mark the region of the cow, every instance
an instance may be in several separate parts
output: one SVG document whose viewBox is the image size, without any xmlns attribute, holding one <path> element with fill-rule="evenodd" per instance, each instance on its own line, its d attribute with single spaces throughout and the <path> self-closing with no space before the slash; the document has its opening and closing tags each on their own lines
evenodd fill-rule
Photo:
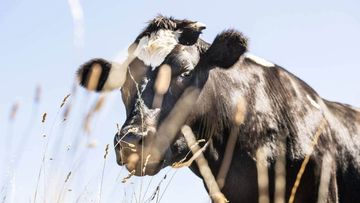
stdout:
<svg viewBox="0 0 360 203">
<path fill-rule="evenodd" d="M 218 182 L 223 193 L 230 202 L 259 202 L 258 167 L 259 161 L 257 154 L 261 150 L 268 177 L 268 194 L 271 203 L 276 195 L 276 165 L 279 161 L 279 157 L 283 156 L 285 161 L 285 199 L 294 202 L 317 202 L 320 190 L 326 191 L 323 202 L 360 202 L 360 110 L 352 106 L 323 99 L 308 84 L 278 65 L 248 53 L 247 39 L 241 32 L 234 30 L 226 30 L 216 36 L 213 43 L 209 44 L 198 37 L 206 26 L 200 22 L 158 16 L 149 22 L 147 26 L 129 47 L 127 59 L 120 64 L 103 59 L 93 59 L 83 64 L 77 73 L 81 85 L 92 91 L 102 92 L 121 89 L 122 97 L 126 110 L 126 119 L 120 131 L 115 134 L 114 143 L 118 165 L 126 165 L 128 170 L 139 176 L 156 174 L 163 168 L 181 161 L 189 151 L 188 147 L 180 130 L 181 126 L 187 124 L 192 130 L 198 140 L 206 140 L 198 143 L 204 150 L 204 155 L 214 176 L 221 174 L 229 146 L 233 143 L 232 157 L 222 183 Z M 296 195 L 292 196 L 294 185 L 299 175 L 299 169 L 303 172 L 301 181 L 298 183 Z M 196 164 L 191 164 L 190 169 L 200 177 L 199 169 Z M 151 149 L 160 150 L 160 155 L 154 157 Z M 168 121 L 177 116 L 181 118 L 175 124 Z M 182 102 L 189 95 L 194 95 L 186 102 Z M 324 187 L 320 187 L 324 181 L 328 183 Z M 235 142 L 230 136 L 235 134 Z M 302 167 L 306 159 L 306 169 Z M 183 108 L 176 111 L 177 105 Z"/>
</svg>

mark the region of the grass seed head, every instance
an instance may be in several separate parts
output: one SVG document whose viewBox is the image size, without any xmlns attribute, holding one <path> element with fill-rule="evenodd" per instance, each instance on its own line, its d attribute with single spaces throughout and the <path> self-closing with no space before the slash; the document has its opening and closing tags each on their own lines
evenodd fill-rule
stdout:
<svg viewBox="0 0 360 203">
<path fill-rule="evenodd" d="M 120 182 L 125 183 L 135 174 L 135 170 L 133 170 L 125 177 L 124 177 L 122 181 Z"/>
<path fill-rule="evenodd" d="M 43 113 L 42 118 L 42 123 L 44 123 L 46 121 L 47 113 L 45 113 L 47 112 Z"/>
<path fill-rule="evenodd" d="M 15 118 L 17 114 L 19 107 L 20 103 L 19 105 L 19 102 L 15 102 L 12 107 L 11 110 L 9 118 L 10 121 L 13 121 Z"/>
<path fill-rule="evenodd" d="M 67 100 L 70 96 L 72 94 L 69 94 L 65 96 L 60 106 L 61 109 L 65 104 Z"/>
<path fill-rule="evenodd" d="M 69 179 L 72 173 L 71 170 L 67 175 L 65 181 L 65 183 L 68 182 Z"/>
<path fill-rule="evenodd" d="M 142 170 L 143 174 L 145 174 L 146 168 L 149 160 L 151 156 L 150 153 L 146 158 L 143 169 Z"/>
<path fill-rule="evenodd" d="M 105 159 L 106 159 L 108 154 L 109 146 L 109 144 L 107 144 L 105 148 L 104 160 Z"/>
</svg>

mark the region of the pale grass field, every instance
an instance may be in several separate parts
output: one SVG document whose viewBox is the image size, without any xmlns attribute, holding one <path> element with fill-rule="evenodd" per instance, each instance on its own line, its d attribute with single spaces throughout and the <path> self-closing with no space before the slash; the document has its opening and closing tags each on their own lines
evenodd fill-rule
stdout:
<svg viewBox="0 0 360 203">
<path fill-rule="evenodd" d="M 157 176 L 143 178 L 135 177 L 127 178 L 130 172 L 116 164 L 112 140 L 117 130 L 117 125 L 122 125 L 121 120 L 124 115 L 118 115 L 120 122 L 114 122 L 112 130 L 105 127 L 110 126 L 108 117 L 111 113 L 120 95 L 118 92 L 106 95 L 89 94 L 80 89 L 75 88 L 67 94 L 59 98 L 57 104 L 51 104 L 52 109 L 43 109 L 42 103 L 46 102 L 41 100 L 43 88 L 37 86 L 32 104 L 22 106 L 21 102 L 15 102 L 9 110 L 1 125 L 1 180 L 0 202 L 7 202 L 140 202 L 168 202 L 175 191 L 167 193 L 170 187 L 174 187 L 173 179 L 177 176 L 185 177 L 192 173 L 185 169 L 164 168 Z M 193 181 L 189 179 L 175 183 L 180 185 L 189 180 L 196 186 L 202 186 L 201 180 L 197 178 Z M 31 106 L 31 111 L 24 111 L 25 106 Z M 209 200 L 205 193 L 203 202 L 208 202 Z M 187 194 L 177 194 L 181 196 Z"/>
</svg>

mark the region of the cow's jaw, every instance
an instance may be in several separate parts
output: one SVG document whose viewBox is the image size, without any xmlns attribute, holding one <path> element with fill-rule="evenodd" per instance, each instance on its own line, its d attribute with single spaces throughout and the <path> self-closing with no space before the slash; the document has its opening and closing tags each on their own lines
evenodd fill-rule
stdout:
<svg viewBox="0 0 360 203">
<path fill-rule="evenodd" d="M 137 152 L 133 153 L 129 153 L 128 149 L 122 149 L 120 150 L 116 150 L 117 157 L 117 161 L 119 165 L 123 166 L 127 169 L 129 173 L 131 173 L 136 176 L 142 176 L 149 175 L 151 176 L 156 174 L 164 167 L 165 161 L 163 160 L 155 160 L 151 159 L 151 156 L 143 154 L 142 153 L 142 149 Z"/>
</svg>

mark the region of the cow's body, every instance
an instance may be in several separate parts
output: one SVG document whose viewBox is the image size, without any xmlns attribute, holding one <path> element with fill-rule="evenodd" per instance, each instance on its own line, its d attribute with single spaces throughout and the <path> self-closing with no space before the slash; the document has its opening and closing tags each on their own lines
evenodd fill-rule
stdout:
<svg viewBox="0 0 360 203">
<path fill-rule="evenodd" d="M 360 112 L 349 106 L 324 100 L 318 96 L 316 92 L 305 83 L 290 73 L 278 66 L 260 61 L 258 63 L 250 57 L 245 56 L 229 70 L 218 69 L 212 70 L 198 101 L 195 114 L 197 118 L 193 122 L 192 128 L 199 138 L 211 139 L 213 147 L 209 147 L 205 155 L 214 174 L 218 174 L 224 154 L 226 145 L 233 123 L 232 115 L 236 101 L 241 97 L 245 98 L 246 116 L 244 123 L 238 129 L 238 141 L 223 191 L 231 202 L 258 202 L 257 174 L 255 157 L 256 149 L 263 148 L 267 156 L 269 163 L 270 198 L 274 196 L 274 167 L 279 151 L 279 142 L 286 138 L 286 199 L 289 199 L 290 193 L 303 159 L 309 151 L 314 136 L 324 117 L 328 124 L 321 135 L 306 170 L 296 196 L 296 202 L 316 202 L 320 180 L 322 162 L 324 154 L 329 153 L 334 160 L 336 173 L 332 173 L 332 178 L 329 190 L 329 201 L 334 202 L 339 192 L 339 202 L 353 202 L 360 201 L 360 194 L 355 191 L 360 191 L 359 161 L 360 157 Z M 198 174 L 197 165 L 192 165 L 192 170 Z"/>
<path fill-rule="evenodd" d="M 275 165 L 283 154 L 286 161 L 285 195 L 286 201 L 290 198 L 291 190 L 304 159 L 310 155 L 310 160 L 306 168 L 295 196 L 295 202 L 317 202 L 320 194 L 325 195 L 326 202 L 353 202 L 360 201 L 360 111 L 349 106 L 324 100 L 310 87 L 304 82 L 282 68 L 265 60 L 247 54 L 247 40 L 241 33 L 232 30 L 226 31 L 218 35 L 211 46 L 198 38 L 205 25 L 190 21 L 181 21 L 160 16 L 151 21 L 148 26 L 136 39 L 134 43 L 129 49 L 129 58 L 121 65 L 115 65 L 105 60 L 93 60 L 83 65 L 78 73 L 81 84 L 91 90 L 101 91 L 121 88 L 123 101 L 127 112 L 127 118 L 120 132 L 115 135 L 115 143 L 117 160 L 120 165 L 126 165 L 129 171 L 133 170 L 136 175 L 154 175 L 163 167 L 181 160 L 189 151 L 179 130 L 182 125 L 186 124 L 190 126 L 198 139 L 205 139 L 208 144 L 204 154 L 215 177 L 218 176 L 223 165 L 228 140 L 231 133 L 237 136 L 229 170 L 226 170 L 222 191 L 230 202 L 259 202 L 257 163 L 257 152 L 261 151 L 266 160 L 263 164 L 268 168 L 269 188 L 270 201 L 273 201 L 275 194 Z M 167 122 L 179 115 L 172 113 L 181 103 L 183 96 L 189 94 L 188 90 L 196 88 L 200 93 L 192 98 L 194 102 L 181 111 L 177 124 Z M 196 165 L 192 164 L 190 168 L 201 177 Z M 100 71 L 95 79 L 91 79 L 92 72 Z M 137 156 L 136 162 L 130 161 Z M 99 81 L 93 85 L 90 81 Z M 159 84 L 165 84 L 162 88 Z M 162 153 L 156 154 L 157 150 Z"/>
</svg>

